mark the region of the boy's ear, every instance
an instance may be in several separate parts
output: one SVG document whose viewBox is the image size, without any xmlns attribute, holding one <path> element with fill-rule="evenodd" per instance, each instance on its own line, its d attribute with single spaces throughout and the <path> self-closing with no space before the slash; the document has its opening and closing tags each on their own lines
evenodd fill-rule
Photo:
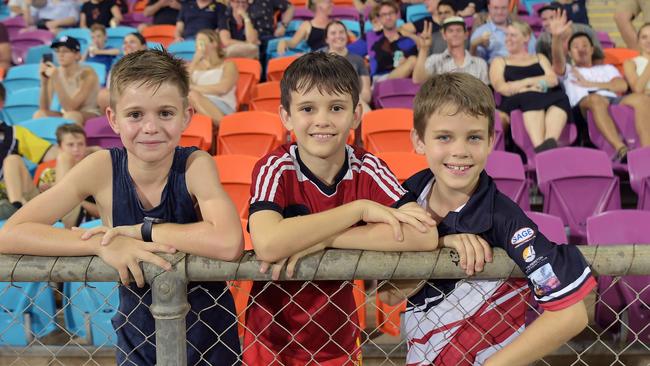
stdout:
<svg viewBox="0 0 650 366">
<path fill-rule="evenodd" d="M 358 103 L 354 111 L 354 117 L 353 115 L 354 120 L 353 124 L 351 128 L 355 131 L 359 126 L 362 120 L 363 112 L 363 105 L 362 103 Z"/>
<path fill-rule="evenodd" d="M 118 125 L 116 121 L 116 115 L 115 111 L 113 111 L 111 106 L 106 107 L 106 114 L 109 124 L 111 128 L 115 133 L 119 135 L 119 129 Z"/>
<path fill-rule="evenodd" d="M 190 122 L 191 122 L 193 116 L 196 112 L 193 107 L 190 106 L 188 101 L 188 105 L 185 109 L 184 112 L 183 131 L 188 127 Z"/>
<path fill-rule="evenodd" d="M 284 126 L 287 130 L 292 131 L 293 127 L 291 121 L 291 117 L 290 112 L 286 110 L 282 104 L 281 104 L 278 109 L 281 120 Z"/>
<path fill-rule="evenodd" d="M 411 141 L 414 149 L 417 154 L 424 155 L 425 153 L 425 147 L 423 142 L 419 136 L 419 135 L 415 129 L 411 129 Z"/>
</svg>

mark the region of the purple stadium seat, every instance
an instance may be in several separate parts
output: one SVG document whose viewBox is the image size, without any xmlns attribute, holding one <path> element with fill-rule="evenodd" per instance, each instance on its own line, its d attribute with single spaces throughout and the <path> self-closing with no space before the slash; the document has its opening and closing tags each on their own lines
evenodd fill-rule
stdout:
<svg viewBox="0 0 650 366">
<path fill-rule="evenodd" d="M 595 312 L 595 321 L 604 329 L 609 331 L 627 333 L 627 340 L 628 344 L 638 340 L 642 344 L 650 344 L 650 328 L 648 319 L 650 319 L 650 276 L 623 276 L 616 282 L 609 276 L 598 276 L 598 292 L 600 301 L 596 303 Z M 608 212 L 587 219 L 587 237 L 589 245 L 606 245 L 650 243 L 650 232 L 646 229 L 650 221 L 650 211 L 630 210 L 617 210 Z M 621 318 L 628 320 L 623 328 L 619 322 Z M 627 312 L 627 317 L 623 316 L 623 312 Z"/>
<path fill-rule="evenodd" d="M 145 16 L 141 13 L 135 12 L 131 12 L 123 15 L 123 20 L 119 24 L 123 26 L 128 26 L 136 28 L 141 24 L 152 24 L 154 18 Z"/>
<path fill-rule="evenodd" d="M 493 150 L 504 151 L 505 149 L 504 134 L 502 122 L 500 113 L 497 111 L 495 111 L 495 123 L 494 127 L 495 131 L 495 138 Z"/>
<path fill-rule="evenodd" d="M 11 41 L 12 51 L 12 61 L 16 64 L 22 64 L 29 48 L 42 45 L 49 45 L 53 39 L 53 35 L 51 32 L 44 30 L 32 30 L 32 31 L 17 33 Z"/>
<path fill-rule="evenodd" d="M 312 11 L 305 7 L 296 7 L 295 10 L 292 20 L 303 20 L 303 21 L 312 19 L 314 15 Z"/>
<path fill-rule="evenodd" d="M 543 212 L 560 217 L 570 230 L 569 242 L 575 244 L 584 244 L 586 240 L 586 218 L 611 210 L 620 209 L 619 179 L 613 173 L 610 161 L 605 153 L 595 149 L 566 147 L 554 149 L 540 153 L 536 158 L 537 183 L 544 198 Z"/>
<path fill-rule="evenodd" d="M 609 112 L 615 123 L 621 137 L 629 149 L 634 149 L 640 146 L 634 118 L 634 111 L 630 106 L 618 105 L 609 105 Z M 613 158 L 616 153 L 611 145 L 605 139 L 596 126 L 591 112 L 588 112 L 587 120 L 588 126 L 588 130 L 590 139 L 597 148 L 605 152 L 608 156 Z M 616 170 L 625 170 L 625 166 L 615 162 L 614 166 Z"/>
<path fill-rule="evenodd" d="M 102 116 L 94 118 L 87 121 L 84 127 L 87 135 L 87 141 L 88 145 L 99 146 L 103 148 L 119 147 L 123 146 L 119 136 L 111 129 L 106 116 Z"/>
<path fill-rule="evenodd" d="M 511 131 L 512 137 L 516 145 L 523 150 L 527 158 L 526 167 L 527 171 L 535 171 L 535 158 L 536 154 L 532 143 L 524 126 L 523 117 L 523 113 L 519 110 L 515 110 L 510 113 Z M 570 123 L 567 123 L 558 141 L 558 146 L 568 146 L 576 140 L 577 136 L 577 130 L 574 124 Z"/>
<path fill-rule="evenodd" d="M 636 193 L 638 197 L 638 201 L 637 208 L 640 210 L 650 210 L 650 147 L 646 147 L 633 150 L 628 153 L 628 167 L 631 187 Z"/>
<path fill-rule="evenodd" d="M 24 20 L 22 16 L 15 16 L 2 20 L 2 24 L 3 23 L 7 29 L 10 40 L 13 40 L 16 35 L 26 26 Z"/>
<path fill-rule="evenodd" d="M 597 38 L 601 44 L 602 48 L 615 48 L 615 44 L 613 40 L 609 36 L 608 32 L 600 31 L 596 31 Z"/>
<path fill-rule="evenodd" d="M 516 154 L 503 151 L 493 151 L 488 157 L 485 169 L 488 174 L 493 178 L 499 190 L 519 205 L 524 210 L 530 210 L 529 195 L 528 186 L 522 161 L 520 156 Z"/>
<path fill-rule="evenodd" d="M 530 25 L 531 28 L 533 32 L 540 32 L 543 30 L 541 18 L 539 18 L 536 13 L 535 15 L 520 15 L 519 18 L 522 21 Z"/>
<path fill-rule="evenodd" d="M 373 99 L 375 108 L 403 108 L 412 109 L 413 105 L 413 100 L 420 87 L 418 84 L 414 84 L 410 78 L 405 79 L 390 79 L 376 83 L 373 90 Z"/>
<path fill-rule="evenodd" d="M 358 21 L 360 20 L 360 13 L 355 7 L 351 6 L 333 6 L 330 16 L 331 18 L 340 20 L 344 19 Z"/>
</svg>

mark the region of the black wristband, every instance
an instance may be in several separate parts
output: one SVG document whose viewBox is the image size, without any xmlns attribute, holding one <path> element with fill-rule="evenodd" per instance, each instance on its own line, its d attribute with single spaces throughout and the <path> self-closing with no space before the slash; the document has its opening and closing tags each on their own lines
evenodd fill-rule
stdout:
<svg viewBox="0 0 650 366">
<path fill-rule="evenodd" d="M 141 227 L 141 232 L 142 240 L 145 242 L 152 242 L 152 238 L 151 237 L 152 233 L 153 221 L 148 218 L 145 218 Z"/>
</svg>

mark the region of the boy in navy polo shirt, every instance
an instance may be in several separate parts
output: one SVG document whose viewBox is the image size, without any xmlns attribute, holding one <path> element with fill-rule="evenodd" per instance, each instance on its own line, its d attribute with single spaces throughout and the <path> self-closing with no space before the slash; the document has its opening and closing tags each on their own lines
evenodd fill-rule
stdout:
<svg viewBox="0 0 650 366">
<path fill-rule="evenodd" d="M 426 156 L 429 167 L 408 179 L 403 185 L 436 220 L 441 245 L 454 234 L 465 233 L 478 235 L 494 247 L 502 247 L 527 276 L 528 284 L 521 280 L 479 281 L 455 280 L 433 280 L 426 282 L 399 283 L 400 289 L 393 288 L 382 292 L 383 300 L 394 304 L 409 295 L 405 318 L 405 329 L 409 346 L 407 365 L 526 365 L 552 352 L 581 331 L 587 325 L 587 315 L 583 299 L 595 287 L 595 281 L 582 255 L 575 246 L 551 243 L 515 203 L 498 191 L 494 182 L 483 170 L 494 141 L 494 101 L 491 90 L 479 80 L 466 73 L 449 73 L 435 76 L 423 84 L 414 101 L 414 128 L 412 138 L 416 152 Z M 524 316 L 527 305 L 528 286 L 533 292 L 535 299 L 546 311 L 524 330 Z M 483 256 L 490 258 L 478 248 L 475 269 L 481 270 Z"/>
<path fill-rule="evenodd" d="M 432 219 L 417 205 L 404 199 L 406 192 L 383 162 L 360 148 L 346 145 L 349 131 L 359 126 L 362 110 L 359 101 L 359 80 L 354 68 L 343 56 L 315 51 L 300 57 L 288 67 L 281 82 L 281 101 L 280 114 L 286 129 L 295 132 L 297 142 L 282 146 L 261 159 L 253 170 L 249 224 L 253 246 L 258 259 L 267 262 L 278 262 L 280 268 L 288 259 L 293 264 L 297 258 L 327 247 L 378 250 L 428 251 L 437 248 L 437 233 Z M 307 283 L 286 281 L 273 283 L 255 282 L 251 292 L 252 301 L 248 308 L 242 358 L 246 365 L 318 365 L 325 366 L 360 364 L 359 327 L 351 284 L 338 281 L 316 281 Z M 355 226 L 361 221 L 374 224 Z"/>
</svg>

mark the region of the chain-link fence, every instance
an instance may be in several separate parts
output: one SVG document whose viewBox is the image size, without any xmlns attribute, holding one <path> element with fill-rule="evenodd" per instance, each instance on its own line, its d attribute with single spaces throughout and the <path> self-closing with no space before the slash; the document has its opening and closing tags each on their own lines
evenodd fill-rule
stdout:
<svg viewBox="0 0 650 366">
<path fill-rule="evenodd" d="M 476 365 L 521 332 L 526 323 L 532 322 L 542 310 L 534 301 L 519 269 L 501 250 L 495 250 L 493 262 L 469 281 L 451 281 L 465 277 L 453 251 L 446 249 L 429 253 L 390 253 L 332 250 L 306 257 L 298 265 L 291 282 L 271 282 L 268 274 L 259 273 L 259 264 L 249 252 L 237 264 L 178 254 L 168 258 L 175 264 L 169 272 L 144 264 L 148 286 L 142 289 L 117 285 L 118 274 L 96 257 L 59 258 L 20 256 L 0 256 L 0 301 L 0 365 L 207 365 L 249 364 L 262 365 L 426 365 Z M 650 245 L 579 247 L 598 276 L 598 288 L 586 297 L 590 323 L 583 332 L 539 364 L 568 365 L 650 365 Z M 427 300 L 417 304 L 401 301 L 409 293 L 423 287 L 429 290 Z"/>
</svg>

